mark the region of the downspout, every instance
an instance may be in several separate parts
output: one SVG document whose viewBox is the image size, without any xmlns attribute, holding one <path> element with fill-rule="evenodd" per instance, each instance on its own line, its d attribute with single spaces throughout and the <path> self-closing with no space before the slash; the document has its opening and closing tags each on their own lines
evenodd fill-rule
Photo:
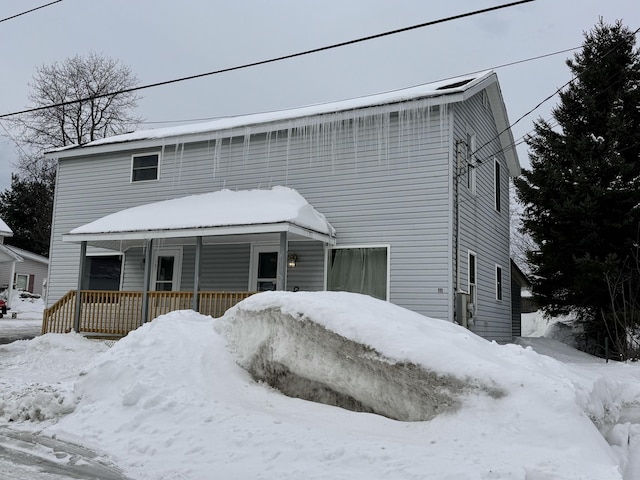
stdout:
<svg viewBox="0 0 640 480">
<path fill-rule="evenodd" d="M 454 240 L 456 256 L 456 293 L 460 293 L 460 259 L 459 236 L 460 210 L 460 198 L 459 200 L 460 190 L 460 145 L 461 141 L 457 139 L 456 144 L 455 160 L 456 166 L 455 171 L 456 177 L 455 190 L 456 188 L 454 200 L 456 216 L 455 217 L 455 225 Z"/>
</svg>

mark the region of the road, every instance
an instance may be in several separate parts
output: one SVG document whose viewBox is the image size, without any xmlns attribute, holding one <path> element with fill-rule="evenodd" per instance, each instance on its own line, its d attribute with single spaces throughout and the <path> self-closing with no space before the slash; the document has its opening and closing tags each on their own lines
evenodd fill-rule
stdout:
<svg viewBox="0 0 640 480">
<path fill-rule="evenodd" d="M 71 479 L 94 480 L 129 480 L 119 469 L 90 450 L 79 446 L 31 433 L 15 431 L 8 428 L 0 426 L 0 470 L 2 480 L 54 480 Z"/>
<path fill-rule="evenodd" d="M 0 344 L 7 344 L 17 340 L 24 340 L 33 338 L 36 336 L 41 334 L 42 320 L 24 319 L 11 319 L 4 315 L 0 322 Z"/>
</svg>

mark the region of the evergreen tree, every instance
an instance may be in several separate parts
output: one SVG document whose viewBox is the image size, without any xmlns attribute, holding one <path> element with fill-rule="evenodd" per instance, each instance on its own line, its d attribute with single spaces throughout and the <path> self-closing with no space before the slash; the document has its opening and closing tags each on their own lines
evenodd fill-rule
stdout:
<svg viewBox="0 0 640 480">
<path fill-rule="evenodd" d="M 560 95 L 560 103 L 551 112 L 556 123 L 538 120 L 528 141 L 531 169 L 524 171 L 516 186 L 519 199 L 524 205 L 523 230 L 535 240 L 538 249 L 529 252 L 528 259 L 530 263 L 535 295 L 547 314 L 577 312 L 592 351 L 603 346 L 607 337 L 617 345 L 616 326 L 612 324 L 616 307 L 611 288 L 611 279 L 625 278 L 639 240 L 640 210 L 640 54 L 635 45 L 635 34 L 619 22 L 609 26 L 601 19 L 594 29 L 585 33 L 582 50 L 566 63 L 575 78 Z"/>
<path fill-rule="evenodd" d="M 53 199 L 51 194 L 53 182 L 53 177 L 44 175 L 40 179 L 24 180 L 14 173 L 12 177 L 11 188 L 0 193 L 0 216 L 13 231 L 13 236 L 7 239 L 7 243 L 15 246 L 44 256 L 48 256 L 50 237 L 51 216 Z"/>
</svg>

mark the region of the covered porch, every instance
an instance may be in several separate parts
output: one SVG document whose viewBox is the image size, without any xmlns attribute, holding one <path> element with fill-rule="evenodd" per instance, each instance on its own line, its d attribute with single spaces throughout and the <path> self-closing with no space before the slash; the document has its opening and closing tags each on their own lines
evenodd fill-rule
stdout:
<svg viewBox="0 0 640 480">
<path fill-rule="evenodd" d="M 283 187 L 275 187 L 269 190 L 222 191 L 173 199 L 123 210 L 72 230 L 62 240 L 80 244 L 78 267 L 78 286 L 45 311 L 42 331 L 62 333 L 72 330 L 90 335 L 122 336 L 146 322 L 172 310 L 189 309 L 217 317 L 241 300 L 259 291 L 292 289 L 288 285 L 288 271 L 296 267 L 296 255 L 289 250 L 290 243 L 313 252 L 316 257 L 328 245 L 335 245 L 335 231 L 325 218 L 294 190 Z M 99 264 L 100 255 L 109 255 L 113 258 L 121 258 L 122 267 L 116 288 L 98 288 L 103 284 L 91 278 L 92 264 Z M 238 267 L 218 267 L 233 255 Z M 307 267 L 315 269 L 315 275 L 322 275 L 317 262 Z"/>
</svg>

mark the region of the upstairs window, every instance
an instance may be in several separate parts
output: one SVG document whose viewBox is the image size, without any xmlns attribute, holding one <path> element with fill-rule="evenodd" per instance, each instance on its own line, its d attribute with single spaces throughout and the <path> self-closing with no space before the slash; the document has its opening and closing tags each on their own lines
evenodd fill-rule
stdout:
<svg viewBox="0 0 640 480">
<path fill-rule="evenodd" d="M 476 159 L 475 155 L 476 145 L 476 138 L 475 134 L 467 133 L 467 138 L 466 142 L 467 146 L 467 153 L 466 157 L 467 167 L 467 186 L 471 193 L 476 194 Z"/>
<path fill-rule="evenodd" d="M 138 182 L 143 181 L 158 180 L 159 176 L 159 153 L 151 153 L 153 154 L 133 155 L 132 158 L 132 165 L 131 182 Z"/>
<path fill-rule="evenodd" d="M 501 191 L 500 187 L 501 183 L 501 167 L 499 162 L 495 159 L 494 168 L 494 188 L 495 210 L 499 213 L 501 210 Z"/>
</svg>

